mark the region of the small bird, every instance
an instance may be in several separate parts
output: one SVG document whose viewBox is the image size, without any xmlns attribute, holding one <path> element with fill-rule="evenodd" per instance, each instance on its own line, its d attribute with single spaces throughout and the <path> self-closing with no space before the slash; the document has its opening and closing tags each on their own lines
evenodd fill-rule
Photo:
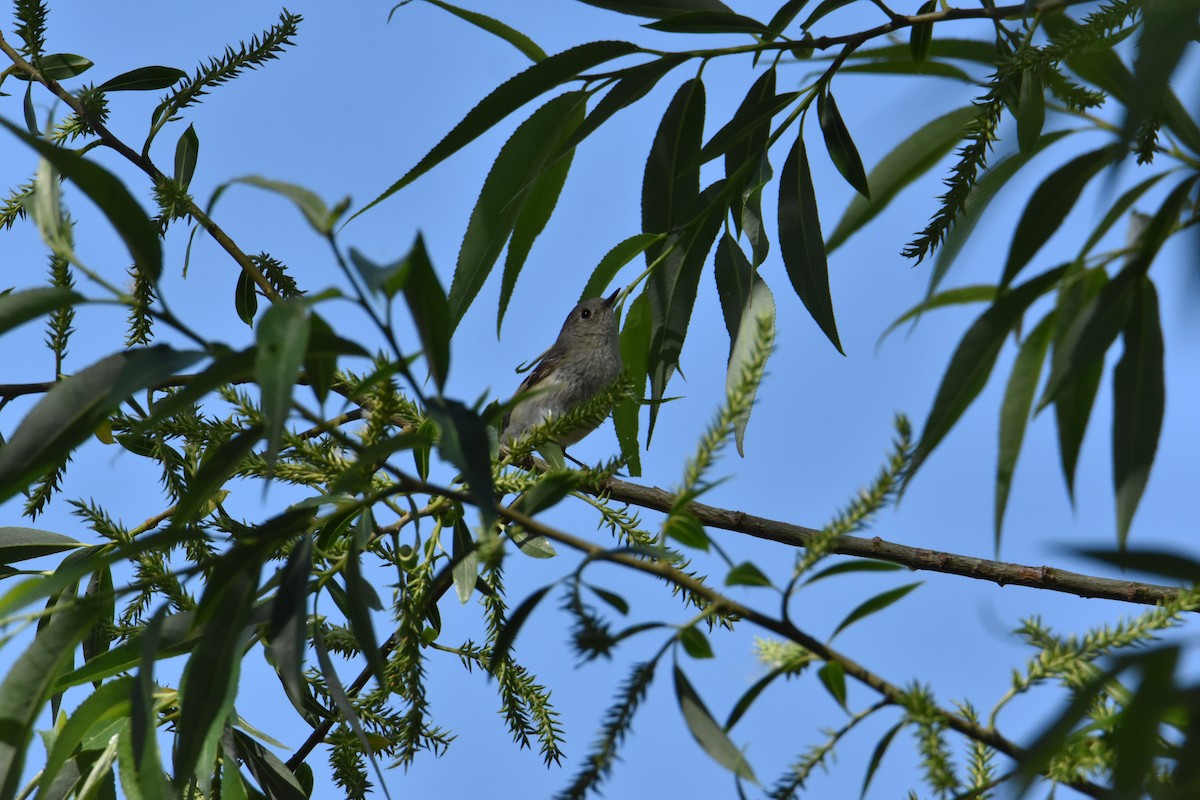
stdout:
<svg viewBox="0 0 1200 800">
<path fill-rule="evenodd" d="M 613 307 L 619 294 L 619 290 L 607 298 L 591 298 L 581 301 L 569 314 L 554 344 L 540 356 L 534 368 L 518 389 L 517 395 L 529 395 L 519 401 L 503 419 L 500 443 L 506 446 L 525 436 L 537 425 L 552 417 L 561 417 L 611 386 L 620 374 L 622 366 L 619 344 L 617 318 Z M 557 437 L 556 442 L 562 449 L 575 444 L 596 428 L 605 418 L 601 416 L 594 420 L 588 420 Z"/>
</svg>

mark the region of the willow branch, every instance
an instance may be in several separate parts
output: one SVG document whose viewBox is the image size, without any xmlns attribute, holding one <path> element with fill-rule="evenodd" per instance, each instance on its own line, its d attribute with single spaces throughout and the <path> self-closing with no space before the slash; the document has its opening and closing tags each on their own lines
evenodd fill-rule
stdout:
<svg viewBox="0 0 1200 800">
<path fill-rule="evenodd" d="M 993 582 L 1001 586 L 1015 585 L 1073 594 L 1082 597 L 1107 599 L 1140 604 L 1153 605 L 1176 599 L 1179 588 L 1155 584 L 1098 577 L 1047 566 L 1031 566 L 903 545 L 875 537 L 843 536 L 832 549 L 832 553 L 887 561 L 917 570 L 933 571 Z M 795 547 L 807 547 L 821 532 L 815 529 L 737 511 L 692 502 L 687 508 L 703 525 L 741 533 Z M 671 492 L 610 478 L 603 486 L 584 489 L 594 495 L 665 513 L 671 509 L 676 497 Z"/>
<path fill-rule="evenodd" d="M 4 38 L 0 31 L 0 49 L 13 63 L 16 68 L 27 75 L 29 79 L 38 81 L 68 106 L 81 118 L 85 120 L 101 141 L 143 171 L 155 182 L 168 180 L 149 158 L 136 152 L 117 137 L 73 95 L 54 79 L 46 76 L 21 56 Z M 189 197 L 188 212 L 255 282 L 270 301 L 275 302 L 281 298 L 262 272 L 228 235 Z"/>
</svg>

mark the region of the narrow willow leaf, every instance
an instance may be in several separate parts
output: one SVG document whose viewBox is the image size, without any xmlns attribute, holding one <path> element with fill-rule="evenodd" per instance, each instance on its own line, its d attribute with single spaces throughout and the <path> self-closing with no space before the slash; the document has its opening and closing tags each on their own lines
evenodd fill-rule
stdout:
<svg viewBox="0 0 1200 800">
<path fill-rule="evenodd" d="M 621 269 L 651 246 L 657 244 L 666 238 L 665 234 L 651 234 L 643 233 L 634 235 L 619 243 L 607 252 L 593 271 L 579 297 L 580 301 L 589 298 L 603 296 L 607 288 Z"/>
<path fill-rule="evenodd" d="M 1170 174 L 1166 172 L 1160 172 L 1143 181 L 1122 194 L 1097 225 L 1082 247 L 1078 258 L 1082 261 L 1091 251 L 1112 226 L 1119 219 L 1132 207 L 1134 203 L 1160 180 Z"/>
<path fill-rule="evenodd" d="M 1086 185 L 1106 166 L 1114 162 L 1121 152 L 1116 147 L 1106 146 L 1077 157 L 1048 175 L 1032 194 L 1014 233 L 1001 283 L 1006 287 L 1061 225 L 1075 204 Z"/>
<path fill-rule="evenodd" d="M 460 402 L 443 398 L 430 398 L 428 412 L 439 430 L 438 451 L 442 458 L 451 463 L 461 471 L 467 483 L 468 491 L 480 511 L 483 528 L 489 529 L 496 516 L 496 499 L 493 492 L 490 448 L 487 427 L 480 417 Z"/>
<path fill-rule="evenodd" d="M 453 559 L 454 565 L 452 571 L 453 584 L 460 603 L 465 605 L 474 593 L 478 576 L 479 556 L 469 528 L 459 518 L 453 528 Z"/>
<path fill-rule="evenodd" d="M 774 668 L 756 682 L 740 696 L 732 708 L 723 728 L 726 732 L 730 731 L 743 716 L 766 688 L 777 678 L 783 675 L 793 675 L 797 670 L 785 664 Z"/>
<path fill-rule="evenodd" d="M 820 227 L 815 193 L 801 130 L 785 163 L 780 182 L 778 211 L 780 248 L 785 266 L 793 287 L 814 320 L 840 353 L 844 354 L 837 331 L 830 291 L 826 253 Z"/>
<path fill-rule="evenodd" d="M 764 321 L 773 339 L 775 329 L 776 307 L 773 295 L 765 281 L 755 273 L 747 302 L 740 319 L 739 329 L 732 344 L 726 375 L 726 393 L 731 393 L 743 380 L 743 376 L 762 333 L 761 327 Z M 734 438 L 739 456 L 744 457 L 744 435 L 750 416 L 749 412 L 736 421 L 734 427 Z M 751 393 L 751 404 L 759 389 L 756 385 Z"/>
<path fill-rule="evenodd" d="M 60 148 L 27 133 L 0 117 L 0 124 L 51 163 L 61 175 L 72 182 L 97 205 L 124 242 L 138 268 L 153 281 L 157 281 L 162 269 L 162 255 L 157 226 L 152 222 L 121 180 L 110 172 L 70 150 Z"/>
<path fill-rule="evenodd" d="M 918 75 L 928 77 L 938 77 L 950 79 L 974 86 L 978 86 L 978 80 L 968 72 L 954 65 L 934 60 L 927 60 L 920 63 L 910 62 L 869 61 L 861 63 L 849 63 L 839 68 L 839 74 L 911 75 Z"/>
<path fill-rule="evenodd" d="M 1141 125 L 1160 110 L 1170 90 L 1170 80 L 1188 46 L 1200 38 L 1200 17 L 1194 4 L 1188 0 L 1157 0 L 1146 4 L 1129 93 L 1122 133 L 1126 143 L 1132 139 Z"/>
<path fill-rule="evenodd" d="M 258 308 L 258 291 L 256 283 L 247 271 L 243 269 L 239 274 L 235 286 L 234 299 L 235 311 L 240 320 L 249 326 L 253 327 Z"/>
<path fill-rule="evenodd" d="M 642 26 L 652 30 L 677 33 L 746 33 L 758 35 L 771 35 L 772 31 L 767 25 L 752 18 L 739 14 L 724 11 L 706 10 L 698 10 L 674 14 L 651 23 L 647 23 Z"/>
<path fill-rule="evenodd" d="M 846 628 L 852 624 L 895 603 L 922 584 L 922 582 L 914 582 L 878 594 L 860 604 L 854 609 L 841 621 L 830 637 L 830 641 Z"/>
<path fill-rule="evenodd" d="M 479 103 L 428 153 L 410 170 L 381 194 L 353 215 L 351 220 L 378 204 L 406 186 L 488 130 L 511 113 L 533 99 L 555 87 L 602 63 L 637 52 L 639 48 L 631 43 L 616 41 L 599 41 L 584 44 L 544 59 L 502 84 Z"/>
<path fill-rule="evenodd" d="M 10 564 L 25 560 L 77 549 L 86 546 L 83 542 L 61 534 L 25 527 L 0 527 L 0 564 Z"/>
<path fill-rule="evenodd" d="M 686 221 L 685 214 L 699 194 L 699 155 L 702 142 L 706 97 L 704 84 L 697 78 L 686 82 L 677 90 L 659 124 L 645 169 L 642 193 L 642 228 L 647 233 L 668 233 Z M 647 250 L 647 261 L 652 264 L 662 249 L 654 246 Z"/>
<path fill-rule="evenodd" d="M 1050 342 L 1055 331 L 1055 314 L 1051 312 L 1029 333 L 1019 350 L 1011 372 L 1000 411 L 999 444 L 995 491 L 994 532 L 995 551 L 999 552 L 1004 517 L 1014 472 Z"/>
<path fill-rule="evenodd" d="M 579 0 L 589 5 L 629 15 L 656 18 L 664 18 L 687 12 L 702 11 L 718 11 L 732 13 L 728 6 L 718 0 Z"/>
<path fill-rule="evenodd" d="M 1006 338 L 1032 303 L 1058 283 L 1066 272 L 1066 267 L 1058 267 L 1036 277 L 1002 295 L 975 321 L 962 338 L 943 377 L 905 478 L 906 485 L 927 457 L 950 430 L 984 387 Z"/>
<path fill-rule="evenodd" d="M 1143 277 L 1133 312 L 1123 332 L 1124 352 L 1115 369 L 1113 379 L 1114 397 L 1113 448 L 1114 479 L 1116 492 L 1118 544 L 1125 546 L 1132 520 L 1145 488 L 1155 456 L 1162 425 L 1165 397 L 1163 358 L 1164 348 L 1156 289 L 1148 277 Z"/>
<path fill-rule="evenodd" d="M 757 784 L 757 780 L 752 769 L 742 753 L 731 741 L 725 731 L 714 719 L 682 670 L 676 665 L 673 672 L 676 697 L 685 720 L 692 735 L 710 757 L 719 764 L 741 778 Z"/>
<path fill-rule="evenodd" d="M 1143 274 L 1148 270 L 1166 240 L 1178 230 L 1180 218 L 1191 202 L 1192 191 L 1200 180 L 1200 175 L 1193 173 L 1175 186 L 1149 220 L 1138 237 L 1136 249 L 1132 257 L 1128 259 L 1126 269 Z"/>
<path fill-rule="evenodd" d="M 29 647 L 13 662 L 0 686 L 0 721 L 4 734 L 0 739 L 0 797 L 15 797 L 22 784 L 24 761 L 38 716 L 51 693 L 51 686 L 69 662 L 76 647 L 91 630 L 97 619 L 99 609 L 92 605 L 81 604 L 66 607 L 55 612 L 48 623 L 37 633 Z"/>
<path fill-rule="evenodd" d="M 652 324 L 651 342 L 647 361 L 651 388 L 651 403 L 647 440 L 649 445 L 658 411 L 665 396 L 665 388 L 677 368 L 697 295 L 702 271 L 727 209 L 720 201 L 724 188 L 724 180 L 707 187 L 683 216 L 694 221 L 677 234 L 668 239 L 668 245 L 675 247 L 654 270 L 647 283 Z"/>
<path fill-rule="evenodd" d="M 64 80 L 81 74 L 91 68 L 95 64 L 87 58 L 76 54 L 64 53 L 41 55 L 36 62 L 36 66 L 39 72 L 43 77 L 55 80 Z M 16 79 L 25 81 L 29 80 L 28 75 L 15 70 L 12 76 Z"/>
<path fill-rule="evenodd" d="M 853 2 L 855 0 L 823 0 L 806 19 L 800 26 L 802 30 L 809 31 L 817 21 L 832 12 Z"/>
<path fill-rule="evenodd" d="M 470 217 L 460 250 L 449 295 L 452 319 L 456 327 L 486 280 L 516 225 L 536 181 L 543 176 L 547 182 L 541 189 L 543 203 L 548 201 L 550 208 L 541 210 L 547 219 L 567 174 L 559 166 L 547 173 L 552 152 L 582 122 L 587 94 L 577 91 L 563 94 L 548 101 L 523 122 L 501 148 L 488 174 Z M 520 252 L 508 281 L 510 294 L 523 256 Z M 536 226 L 532 220 L 527 224 Z"/>
<path fill-rule="evenodd" d="M 439 390 L 443 391 L 450 364 L 450 340 L 453 328 L 449 303 L 428 255 L 422 235 L 418 234 L 417 238 L 405 260 L 403 293 L 421 342 L 427 366 Z"/>
<path fill-rule="evenodd" d="M 174 177 L 186 190 L 193 176 L 198 157 L 199 145 L 198 137 L 191 123 L 177 141 L 174 159 Z"/>
<path fill-rule="evenodd" d="M 663 526 L 663 531 L 666 536 L 676 540 L 685 547 L 707 551 L 710 547 L 710 542 L 707 534 L 702 524 L 689 512 L 684 510 L 672 513 L 665 522 Z"/>
<path fill-rule="evenodd" d="M 43 768 L 38 790 L 41 796 L 47 796 L 56 776 L 82 742 L 97 729 L 128 716 L 130 709 L 133 678 L 123 677 L 100 685 L 79 704 L 55 739 Z"/>
<path fill-rule="evenodd" d="M 197 516 L 202 516 L 211 512 L 214 498 L 219 498 L 224 486 L 263 437 L 264 429 L 256 425 L 234 435 L 227 441 L 208 450 L 192 478 L 188 483 L 187 490 L 176 506 L 171 523 L 172 527 L 178 529 L 194 521 Z"/>
<path fill-rule="evenodd" d="M 46 471 L 63 460 L 80 444 L 89 438 L 101 423 L 134 392 L 157 385 L 199 360 L 201 353 L 174 350 L 165 346 L 129 350 L 109 356 L 56 384 L 25 417 L 0 451 L 0 500 L 13 496 Z"/>
<path fill-rule="evenodd" d="M 312 537 L 305 535 L 296 541 L 284 567 L 279 574 L 279 585 L 271 604 L 268 641 L 273 662 L 285 690 L 294 706 L 301 709 L 308 698 L 308 687 L 303 675 L 306 645 L 308 584 L 312 563 Z"/>
<path fill-rule="evenodd" d="M 269 179 L 253 175 L 249 175 L 233 179 L 225 184 L 226 186 L 238 184 L 253 186 L 279 195 L 291 201 L 303 215 L 313 229 L 323 236 L 329 236 L 337 219 L 321 197 L 308 188 L 292 183 Z"/>
<path fill-rule="evenodd" d="M 993 285 L 972 285 L 947 290 L 927 298 L 908 310 L 889 325 L 880 336 L 877 345 L 882 344 L 883 340 L 897 328 L 906 322 L 914 320 L 927 311 L 942 307 L 964 304 L 994 301 L 998 293 L 997 287 Z"/>
<path fill-rule="evenodd" d="M 1127 548 L 1113 549 L 1080 548 L 1076 550 L 1079 554 L 1106 564 L 1118 567 L 1123 571 L 1134 571 L 1189 584 L 1200 582 L 1200 561 L 1179 551 L 1147 548 L 1131 549 Z"/>
<path fill-rule="evenodd" d="M 818 677 L 824 687 L 843 710 L 847 710 L 846 702 L 847 696 L 844 667 L 838 662 L 830 661 L 823 665 L 817 672 Z"/>
<path fill-rule="evenodd" d="M 232 732 L 232 738 L 236 743 L 237 757 L 230 758 L 228 763 L 236 764 L 240 757 L 269 800 L 308 800 L 309 796 L 304 790 L 291 770 L 268 749 L 245 733 L 235 728 Z M 351 706 L 352 716 L 345 717 L 353 725 L 359 721 Z M 366 750 L 369 757 L 374 761 L 373 750 Z M 321 646 L 317 651 L 319 656 L 325 650 Z M 331 681 L 337 681 L 336 674 Z M 324 640 L 319 640 L 322 646 Z M 336 687 L 341 688 L 338 682 Z"/>
<path fill-rule="evenodd" d="M 754 82 L 731 119 L 716 132 L 702 148 L 700 158 L 705 163 L 723 154 L 733 154 L 732 162 L 739 166 L 752 156 L 756 156 L 762 151 L 765 140 L 760 134 L 764 131 L 769 132 L 772 118 L 799 97 L 800 93 L 794 92 L 776 95 L 776 69 L 768 69 Z"/>
<path fill-rule="evenodd" d="M 1043 128 L 1045 116 L 1045 97 L 1042 82 L 1034 70 L 1025 70 L 1021 75 L 1015 113 L 1017 128 L 1018 147 L 1022 153 L 1031 153 Z"/>
<path fill-rule="evenodd" d="M 752 282 L 755 276 L 752 266 L 735 239 L 726 231 L 722 236 L 718 244 L 714 261 L 714 274 L 717 286 L 718 296 L 730 341 L 730 355 L 731 353 L 741 325 L 742 313 L 750 298 Z"/>
<path fill-rule="evenodd" d="M 385 674 L 386 666 L 375 631 L 371 609 L 379 610 L 382 606 L 373 586 L 363 576 L 360 556 L 359 537 L 355 535 L 343 575 L 345 585 L 344 608 L 352 635 L 358 648 L 366 660 L 372 674 L 379 678 Z M 369 527 L 372 516 L 368 509 L 360 516 L 359 528 Z M 331 581 L 330 586 L 337 585 Z"/>
<path fill-rule="evenodd" d="M 188 77 L 186 72 L 176 68 L 164 66 L 148 66 L 135 69 L 116 76 L 99 85 L 97 89 L 105 92 L 120 91 L 153 91 L 167 88 Z"/>
<path fill-rule="evenodd" d="M 805 585 L 827 578 L 839 575 L 864 572 L 884 572 L 901 570 L 903 566 L 893 563 L 859 558 L 854 560 L 833 565 L 814 574 L 805 581 Z"/>
<path fill-rule="evenodd" d="M 928 22 L 913 24 L 910 32 L 909 47 L 912 60 L 919 65 L 926 61 L 932 36 L 933 24 Z M 927 0 L 917 10 L 917 16 L 932 13 L 937 8 L 937 0 Z"/>
<path fill-rule="evenodd" d="M 614 425 L 621 451 L 621 456 L 631 477 L 641 477 L 640 448 L 638 437 L 640 411 L 647 383 L 648 357 L 652 333 L 652 320 L 647 296 L 643 292 L 629 305 L 619 339 L 625 379 L 631 382 L 633 396 L 619 400 L 615 405 L 612 414 Z"/>
<path fill-rule="evenodd" d="M 528 36 L 489 16 L 452 5 L 441 0 L 425 0 L 454 15 L 507 42 L 535 63 L 541 61 L 547 57 L 546 53 Z M 402 5 L 410 1 L 405 0 L 393 8 L 392 13 Z"/>
<path fill-rule="evenodd" d="M 858 151 L 839 111 L 832 93 L 827 88 L 820 92 L 817 99 L 819 123 L 830 157 L 839 171 L 849 184 L 861 195 L 869 200 L 870 194 L 867 177 Z"/>
<path fill-rule="evenodd" d="M 863 785 L 860 795 L 860 800 L 866 797 L 867 791 L 887 749 L 897 733 L 905 726 L 905 722 L 901 721 L 888 730 L 880 739 L 873 750 L 864 779 Z"/>
<path fill-rule="evenodd" d="M 522 513 L 532 516 L 554 506 L 582 485 L 584 479 L 579 471 L 565 469 L 561 471 L 548 471 L 541 476 L 536 484 L 520 496 L 519 507 Z"/>
<path fill-rule="evenodd" d="M 57 287 L 43 287 L 13 292 L 0 297 L 0 334 L 54 311 L 70 307 L 85 302 L 85 298 L 76 292 L 68 289 Z"/>
<path fill-rule="evenodd" d="M 191 407 L 209 393 L 222 385 L 251 377 L 254 373 L 256 354 L 254 348 L 240 351 L 215 348 L 214 361 L 199 373 L 191 376 L 187 384 L 168 395 L 162 396 L 152 405 L 150 416 L 133 428 L 133 433 L 142 434 L 164 420 Z"/>
<path fill-rule="evenodd" d="M 621 596 L 613 592 L 594 586 L 588 585 L 588 588 L 599 598 L 622 615 L 628 615 L 630 608 L 628 602 Z"/>
<path fill-rule="evenodd" d="M 508 658 L 514 642 L 518 633 L 532 612 L 554 585 L 549 584 L 533 592 L 521 602 L 508 617 L 506 623 L 497 636 L 493 646 L 492 655 L 488 668 L 489 674 L 495 674 L 496 668 Z"/>
<path fill-rule="evenodd" d="M 292 394 L 306 354 L 310 328 L 310 319 L 307 305 L 299 299 L 289 299 L 271 305 L 260 320 L 256 333 L 257 354 L 256 371 L 261 391 L 261 403 L 267 441 L 266 459 L 268 475 L 272 472 L 277 455 L 281 446 L 284 428 L 291 411 Z"/>
</svg>

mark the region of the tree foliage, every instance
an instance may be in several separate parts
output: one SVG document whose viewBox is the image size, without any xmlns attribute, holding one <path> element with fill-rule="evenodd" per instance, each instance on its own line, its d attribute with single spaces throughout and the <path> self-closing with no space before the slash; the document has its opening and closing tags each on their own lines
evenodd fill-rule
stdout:
<svg viewBox="0 0 1200 800">
<path fill-rule="evenodd" d="M 2 32 L 4 102 L 0 125 L 28 154 L 31 176 L 0 203 L 0 227 L 34 224 L 50 253 L 47 279 L 0 296 L 0 333 L 44 317 L 54 380 L 6 387 L 4 396 L 41 395 L 0 448 L 0 498 L 23 496 L 30 521 L 63 502 L 96 534 L 90 543 L 26 526 L 0 528 L 0 621 L 33 633 L 0 684 L 0 797 L 128 796 L 318 797 L 308 760 L 323 742 L 335 782 L 347 797 L 365 796 L 384 771 L 445 750 L 454 735 L 434 719 L 424 687 L 431 656 L 445 652 L 492 677 L 512 740 L 559 764 L 564 733 L 547 688 L 518 658 L 518 633 L 554 597 L 573 620 L 571 648 L 581 660 L 600 659 L 636 636 L 659 644 L 625 679 L 561 797 L 587 797 L 603 787 L 651 685 L 669 673 L 682 718 L 701 751 L 768 797 L 795 797 L 856 725 L 879 714 L 895 721 L 874 747 L 863 792 L 900 731 L 913 732 L 926 786 L 937 797 L 988 797 L 1000 787 L 1060 783 L 1092 797 L 1194 797 L 1200 713 L 1176 644 L 1137 649 L 1200 607 L 1198 563 L 1127 547 L 1128 532 L 1154 462 L 1165 402 L 1162 329 L 1154 270 L 1165 242 L 1198 221 L 1200 126 L 1170 82 L 1200 32 L 1195 4 L 1182 0 L 959 6 L 929 2 L 906 14 L 875 0 L 879 23 L 845 34 L 827 16 L 849 2 L 788 0 L 767 16 L 739 14 L 717 0 L 588 1 L 638 26 L 677 35 L 678 49 L 655 49 L 630 41 L 587 41 L 552 55 L 503 21 L 437 0 L 429 2 L 517 48 L 532 64 L 498 86 L 379 196 L 355 211 L 301 186 L 257 176 L 229 180 L 202 205 L 189 188 L 203 151 L 195 123 L 226 86 L 302 44 L 303 18 L 284 9 L 272 25 L 188 70 L 151 64 L 92 84 L 88 58 L 47 49 L 54 29 L 42 0 L 15 0 L 14 23 Z M 903 547 L 863 559 L 854 535 L 899 495 L 981 392 L 1010 337 L 1019 340 L 1001 410 L 994 534 L 999 545 L 1009 490 L 1030 415 L 1052 405 L 1068 490 L 1109 352 L 1115 344 L 1112 456 L 1118 549 L 1095 557 L 1164 574 L 1170 588 L 1050 574 L 1029 585 L 1155 604 L 1127 621 L 1068 636 L 1026 619 L 1018 634 L 1035 652 L 986 716 L 965 700 L 948 707 L 927 684 L 895 685 L 830 644 L 842 630 L 901 601 L 920 584 L 886 574 L 905 565 L 1006 581 L 1000 562 L 927 564 Z M 752 561 L 712 560 L 709 527 L 745 528 L 745 516 L 702 505 L 716 454 L 733 439 L 739 449 L 775 341 L 776 301 L 759 267 L 777 250 L 794 292 L 832 347 L 842 350 L 826 259 L 922 175 L 944 167 L 952 159 L 926 225 L 897 250 L 931 266 L 927 296 L 897 323 L 946 306 L 982 302 L 984 309 L 962 336 L 918 436 L 903 417 L 881 472 L 820 532 L 762 520 L 756 533 L 798 546 L 789 580 L 778 586 Z M 595 295 L 624 275 L 623 382 L 575 415 L 613 409 L 621 457 L 572 470 L 527 458 L 576 418 L 556 419 L 510 450 L 498 451 L 495 432 L 506 406 L 445 396 L 458 324 L 504 256 L 496 326 L 501 325 L 530 248 L 550 221 L 580 144 L 659 85 L 675 87 L 647 141 L 640 232 L 615 243 L 586 284 Z M 475 204 L 450 282 L 442 281 L 421 236 L 391 264 L 375 263 L 345 241 L 342 224 L 375 208 L 533 101 L 539 103 L 500 149 Z M 729 338 L 726 397 L 671 494 L 616 480 L 619 469 L 640 476 L 639 450 L 665 412 L 709 259 Z M 865 164 L 837 101 L 838 77 L 856 72 L 976 86 L 974 103 L 928 121 L 874 165 Z M 769 684 L 811 672 L 848 717 L 773 779 L 747 759 L 732 730 Z M 260 189 L 296 206 L 341 276 L 329 285 L 304 285 L 271 253 L 248 254 L 218 224 L 217 200 L 230 189 Z M 211 236 L 230 259 L 229 295 L 255 341 L 242 349 L 182 322 L 162 284 L 165 236 Z M 1029 196 L 994 285 L 942 288 L 990 202 L 1039 152 L 1088 133 L 1104 136 L 1102 146 L 1064 158 Z M 155 466 L 161 496 L 141 526 L 124 527 L 98 502 L 62 498 L 58 489 L 75 453 L 94 437 Z M 767 671 L 721 720 L 688 677 L 689 660 L 712 657 L 712 641 L 734 625 L 759 628 Z M 312 731 L 303 747 L 285 758 L 235 711 L 240 662 L 261 650 L 279 677 L 279 696 Z M 875 572 L 885 586 L 845 614 L 827 641 L 810 635 L 788 615 L 812 581 Z M 1086 189 L 1135 168 L 1138 180 L 1111 202 L 1071 261 L 1051 266 L 1038 258 Z M 127 348 L 80 368 L 64 367 L 79 308 L 115 303 L 127 308 Z M 89 198 L 128 250 L 128 264 L 87 265 L 77 251 L 63 187 Z M 1068 690 L 1061 714 L 1036 742 L 1022 747 L 998 726 L 1008 703 L 1049 681 Z M 592 577 L 600 563 L 652 577 L 679 600 L 676 619 L 634 618 L 636 605 Z M 729 119 L 709 118 L 705 64 L 750 55 L 745 96 Z M 163 91 L 139 145 L 109 130 L 108 94 Z M 822 147 L 856 196 L 833 227 L 812 179 L 808 153 Z M 590 509 L 612 536 L 604 547 L 540 520 L 540 513 L 569 499 Z M 462 602 L 477 598 L 486 639 L 449 642 L 438 609 L 451 588 Z M 504 561 L 515 553 L 575 561 L 540 589 L 506 585 Z M 226 509 L 229 492 L 272 483 L 295 486 L 301 499 L 243 518 Z M 372 342 L 339 336 L 322 306 L 349 300 L 376 332 Z M 1126 247 L 1097 253 L 1105 232 L 1138 219 Z M 99 162 L 105 150 L 139 169 L 139 181 L 123 181 Z M 51 708 L 46 762 L 32 764 L 32 741 Z M 151 156 L 154 142 L 178 132 L 169 164 Z M 20 569 L 24 560 L 66 553 L 49 572 Z M 61 103 L 62 118 L 40 119 L 37 98 Z M 964 39 L 959 24 L 985 20 L 988 34 Z M 442 481 L 431 464 L 434 452 L 458 473 Z M 868 704 L 849 702 L 850 682 L 874 695 Z M 177 682 L 160 677 L 172 658 L 184 664 Z M 776 214 L 763 213 L 764 189 L 775 185 Z M 353 681 L 339 673 L 348 658 L 363 665 Z M 368 576 L 382 569 L 392 577 L 385 593 Z M 1159 204 L 1141 219 L 1133 207 L 1151 197 Z M 1017 147 L 996 147 L 1009 125 Z M 644 521 L 635 506 L 663 513 Z"/>
</svg>

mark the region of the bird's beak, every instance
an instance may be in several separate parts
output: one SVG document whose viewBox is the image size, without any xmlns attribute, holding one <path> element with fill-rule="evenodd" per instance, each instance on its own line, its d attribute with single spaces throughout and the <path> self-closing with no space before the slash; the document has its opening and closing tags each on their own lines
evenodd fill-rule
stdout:
<svg viewBox="0 0 1200 800">
<path fill-rule="evenodd" d="M 612 308 L 620 294 L 621 289 L 618 289 L 608 298 L 604 302 L 604 307 L 608 309 Z"/>
</svg>

